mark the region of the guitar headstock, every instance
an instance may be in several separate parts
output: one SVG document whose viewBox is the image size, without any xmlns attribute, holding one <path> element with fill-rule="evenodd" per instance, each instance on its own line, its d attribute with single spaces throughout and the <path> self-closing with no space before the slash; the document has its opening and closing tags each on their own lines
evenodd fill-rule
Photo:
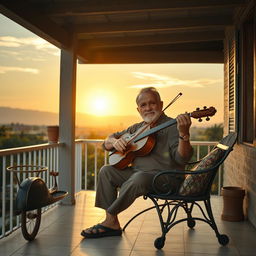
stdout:
<svg viewBox="0 0 256 256">
<path fill-rule="evenodd" d="M 208 117 L 213 116 L 214 116 L 217 111 L 214 107 L 209 107 L 208 109 L 205 105 L 204 108 L 200 110 L 200 108 L 197 108 L 196 111 L 191 112 L 190 115 L 192 117 L 199 120 L 200 123 L 202 121 L 202 117 L 206 117 L 206 121 L 208 121 L 211 119 Z"/>
</svg>

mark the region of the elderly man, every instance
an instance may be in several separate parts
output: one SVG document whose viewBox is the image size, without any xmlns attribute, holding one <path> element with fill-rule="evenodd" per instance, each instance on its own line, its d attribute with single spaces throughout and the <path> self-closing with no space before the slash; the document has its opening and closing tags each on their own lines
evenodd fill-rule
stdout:
<svg viewBox="0 0 256 256">
<path fill-rule="evenodd" d="M 143 156 L 139 156 L 134 159 L 130 166 L 120 171 L 114 167 L 109 165 L 103 166 L 99 172 L 95 206 L 104 209 L 106 213 L 105 220 L 101 223 L 81 231 L 81 235 L 87 238 L 96 238 L 108 236 L 120 236 L 122 232 L 118 218 L 118 214 L 128 208 L 134 202 L 137 197 L 144 195 L 151 191 L 151 186 L 154 175 L 160 170 L 183 169 L 185 164 L 191 158 L 193 150 L 189 140 L 189 131 L 191 124 L 190 116 L 186 114 L 177 115 L 177 125 L 170 126 L 160 131 L 156 132 L 156 140 L 155 145 L 149 154 Z M 124 153 L 127 148 L 127 141 L 121 136 L 126 133 L 133 133 L 146 124 L 154 122 L 158 125 L 172 119 L 162 112 L 163 104 L 159 94 L 155 88 L 149 87 L 141 90 L 136 99 L 137 109 L 143 120 L 141 123 L 134 124 L 124 131 L 115 133 L 106 138 L 103 145 L 106 150 L 114 150 Z"/>
</svg>

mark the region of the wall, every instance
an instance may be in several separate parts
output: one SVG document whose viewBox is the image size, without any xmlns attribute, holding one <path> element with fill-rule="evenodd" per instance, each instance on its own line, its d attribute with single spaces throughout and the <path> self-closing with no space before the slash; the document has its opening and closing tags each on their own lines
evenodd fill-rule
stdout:
<svg viewBox="0 0 256 256">
<path fill-rule="evenodd" d="M 223 186 L 238 186 L 244 188 L 246 192 L 246 196 L 244 202 L 244 212 L 249 221 L 256 227 L 256 147 L 251 145 L 247 145 L 239 140 L 235 146 L 233 152 L 229 155 L 224 164 L 224 177 Z M 226 30 L 226 38 L 224 42 L 224 133 L 225 135 L 234 130 L 238 132 L 239 137 L 241 137 L 241 111 L 237 108 L 241 108 L 241 103 L 238 99 L 243 98 L 239 94 L 241 91 L 241 84 L 240 80 L 241 74 L 236 64 L 237 62 L 237 54 L 235 41 L 236 41 L 235 27 L 232 27 Z M 246 11 L 247 13 L 255 7 L 255 2 L 251 1 L 249 6 Z M 234 104 L 232 94 L 234 90 L 235 96 L 235 102 Z M 244 15 L 240 15 L 241 18 Z"/>
</svg>

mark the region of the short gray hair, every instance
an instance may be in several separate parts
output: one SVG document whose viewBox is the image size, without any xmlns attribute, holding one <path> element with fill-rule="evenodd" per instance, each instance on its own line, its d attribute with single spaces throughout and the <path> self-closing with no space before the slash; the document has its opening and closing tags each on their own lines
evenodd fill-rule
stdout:
<svg viewBox="0 0 256 256">
<path fill-rule="evenodd" d="M 161 98 L 159 92 L 155 89 L 157 88 L 151 87 L 147 87 L 142 89 L 141 89 L 139 93 L 136 98 L 136 102 L 138 106 L 138 104 L 139 96 L 144 93 L 150 93 L 154 95 L 157 100 L 157 101 L 161 102 Z"/>
</svg>

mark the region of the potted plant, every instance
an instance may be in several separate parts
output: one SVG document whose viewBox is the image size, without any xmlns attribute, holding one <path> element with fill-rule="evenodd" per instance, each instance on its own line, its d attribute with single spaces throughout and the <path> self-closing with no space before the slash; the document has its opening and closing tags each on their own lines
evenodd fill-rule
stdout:
<svg viewBox="0 0 256 256">
<path fill-rule="evenodd" d="M 245 191 L 244 189 L 240 187 L 230 186 L 225 186 L 227 187 L 223 187 L 221 191 L 221 195 L 223 196 L 223 211 L 221 216 L 222 220 L 229 221 L 240 221 L 244 220 L 243 205 L 243 200 L 245 195 Z"/>
<path fill-rule="evenodd" d="M 47 130 L 48 142 L 51 143 L 57 143 L 59 139 L 59 126 L 55 125 L 53 126 L 47 126 Z"/>
</svg>

